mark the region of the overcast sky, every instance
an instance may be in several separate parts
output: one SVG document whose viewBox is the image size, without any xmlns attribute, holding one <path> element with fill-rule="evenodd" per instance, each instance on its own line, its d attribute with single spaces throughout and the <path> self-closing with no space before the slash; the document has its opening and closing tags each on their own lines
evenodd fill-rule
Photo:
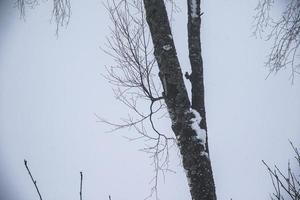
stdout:
<svg viewBox="0 0 300 200">
<path fill-rule="evenodd" d="M 36 193 L 23 164 L 23 159 L 27 159 L 45 200 L 72 199 L 79 199 L 79 172 L 84 171 L 84 200 L 107 199 L 110 193 L 113 200 L 141 200 L 149 195 L 151 187 L 150 179 L 154 176 L 150 158 L 138 150 L 144 146 L 142 142 L 128 142 L 123 136 L 133 135 L 133 130 L 124 130 L 114 133 L 105 133 L 111 128 L 96 121 L 95 113 L 117 122 L 120 117 L 127 117 L 128 109 L 115 100 L 111 87 L 101 75 L 105 70 L 105 65 L 113 64 L 112 60 L 100 49 L 106 42 L 105 38 L 109 33 L 109 23 L 108 15 L 100 0 L 72 1 L 71 21 L 68 27 L 60 30 L 59 39 L 55 35 L 55 25 L 50 23 L 52 2 L 41 3 L 35 10 L 28 9 L 25 22 L 20 20 L 17 10 L 10 5 L 2 5 L 0 24 L 0 185 L 0 200 L 28 200 L 37 199 Z M 256 1 L 222 0 L 203 1 L 202 8 L 203 13 L 202 39 L 205 75 L 207 118 L 210 150 L 218 200 L 239 200 L 267 199 L 272 189 L 268 174 L 261 162 L 262 158 L 272 165 L 276 163 L 285 170 L 287 162 L 293 155 L 287 139 L 293 141 L 296 146 L 300 146 L 300 77 L 296 77 L 294 85 L 289 81 L 290 70 L 284 70 L 265 79 L 268 72 L 264 67 L 264 62 L 270 46 L 267 42 L 251 37 L 251 27 Z M 171 199 L 175 200 L 190 199 L 186 179 L 178 157 L 173 154 L 171 167 L 177 172 L 167 174 L 165 182 L 161 181 L 159 185 L 159 194 L 162 200 Z M 176 14 L 173 29 L 174 37 L 183 71 L 189 70 L 186 31 L 186 6 L 184 1 L 177 4 L 182 10 Z M 159 128 L 167 130 L 171 126 L 168 122 Z"/>
</svg>

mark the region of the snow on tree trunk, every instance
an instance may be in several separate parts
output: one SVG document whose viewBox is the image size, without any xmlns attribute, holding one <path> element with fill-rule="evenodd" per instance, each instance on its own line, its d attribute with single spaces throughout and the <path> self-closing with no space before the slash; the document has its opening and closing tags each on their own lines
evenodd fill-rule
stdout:
<svg viewBox="0 0 300 200">
<path fill-rule="evenodd" d="M 192 105 L 189 99 L 183 78 L 174 43 L 164 2 L 163 0 L 144 0 L 147 22 L 149 26 L 154 47 L 154 54 L 159 67 L 159 74 L 164 90 L 164 97 L 172 123 L 172 130 L 176 136 L 182 157 L 183 166 L 186 172 L 191 194 L 193 200 L 216 200 L 215 188 L 209 155 L 207 140 L 207 129 L 205 117 L 203 74 L 203 67 L 201 54 L 200 35 L 200 0 L 188 0 L 188 13 L 189 49 L 192 72 L 190 76 L 190 80 L 192 84 Z"/>
</svg>

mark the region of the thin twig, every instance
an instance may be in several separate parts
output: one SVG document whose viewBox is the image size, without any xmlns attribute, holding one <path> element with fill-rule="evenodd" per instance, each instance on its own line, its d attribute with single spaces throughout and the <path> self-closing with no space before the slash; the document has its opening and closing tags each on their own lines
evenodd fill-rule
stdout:
<svg viewBox="0 0 300 200">
<path fill-rule="evenodd" d="M 39 199 L 42 200 L 42 197 L 40 193 L 39 189 L 37 185 L 37 181 L 34 179 L 30 170 L 27 163 L 27 160 L 24 159 L 24 164 L 28 173 L 29 174 L 32 181 L 39 196 Z"/>
<path fill-rule="evenodd" d="M 80 172 L 80 200 L 82 200 L 82 188 L 83 178 L 83 174 L 84 173 Z"/>
</svg>

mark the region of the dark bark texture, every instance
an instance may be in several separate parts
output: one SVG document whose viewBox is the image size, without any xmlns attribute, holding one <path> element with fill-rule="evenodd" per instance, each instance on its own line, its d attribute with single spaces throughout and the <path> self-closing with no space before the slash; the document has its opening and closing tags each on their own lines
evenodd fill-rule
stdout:
<svg viewBox="0 0 300 200">
<path fill-rule="evenodd" d="M 215 189 L 207 142 L 207 137 L 203 138 L 197 136 L 197 130 L 192 125 L 196 118 L 195 113 L 199 113 L 201 117 L 201 121 L 198 125 L 200 130 L 207 132 L 204 101 L 203 64 L 201 55 L 200 32 L 200 0 L 188 0 L 188 30 L 189 54 L 192 72 L 189 77 L 192 85 L 192 100 L 190 102 L 184 82 L 182 73 L 177 55 L 165 6 L 164 0 L 144 0 L 147 22 L 149 26 L 154 47 L 154 54 L 159 67 L 159 74 L 164 90 L 164 97 L 172 123 L 172 130 L 176 136 L 179 148 L 182 156 L 183 164 L 189 184 L 191 195 L 193 200 L 216 200 Z"/>
</svg>

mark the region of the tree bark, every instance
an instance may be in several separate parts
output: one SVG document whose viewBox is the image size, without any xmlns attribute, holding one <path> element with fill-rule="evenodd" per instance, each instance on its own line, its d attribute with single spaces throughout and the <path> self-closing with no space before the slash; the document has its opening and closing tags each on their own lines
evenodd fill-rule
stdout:
<svg viewBox="0 0 300 200">
<path fill-rule="evenodd" d="M 204 83 L 203 72 L 203 62 L 201 48 L 200 27 L 201 29 L 201 17 L 202 13 L 200 7 L 201 0 L 187 0 L 188 14 L 188 36 L 189 58 L 192 72 L 190 76 L 190 79 L 192 87 L 191 91 L 192 95 L 192 108 L 199 112 L 201 117 L 200 128 L 206 130 L 206 139 L 205 143 L 206 147 L 205 149 L 208 155 L 209 155 L 208 139 L 207 132 L 206 116 L 205 107 Z M 202 163 L 205 167 L 206 175 L 207 173 L 206 180 L 206 185 L 208 193 L 206 199 L 216 199 L 215 188 L 213 176 L 212 172 L 211 163 L 208 159 Z"/>
<path fill-rule="evenodd" d="M 177 139 L 178 144 L 182 157 L 183 166 L 186 172 L 191 194 L 193 200 L 216 200 L 215 188 L 213 178 L 207 143 L 204 100 L 203 69 L 201 54 L 200 37 L 200 0 L 188 0 L 189 20 L 188 28 L 189 30 L 189 49 L 192 72 L 191 76 L 192 90 L 192 105 L 189 99 L 186 88 L 184 83 L 183 76 L 177 55 L 165 6 L 164 0 L 144 0 L 147 22 L 149 26 L 154 48 L 154 54 L 159 67 L 159 74 L 164 90 L 164 97 L 172 123 L 172 129 Z M 197 13 L 199 18 L 193 19 Z"/>
</svg>

